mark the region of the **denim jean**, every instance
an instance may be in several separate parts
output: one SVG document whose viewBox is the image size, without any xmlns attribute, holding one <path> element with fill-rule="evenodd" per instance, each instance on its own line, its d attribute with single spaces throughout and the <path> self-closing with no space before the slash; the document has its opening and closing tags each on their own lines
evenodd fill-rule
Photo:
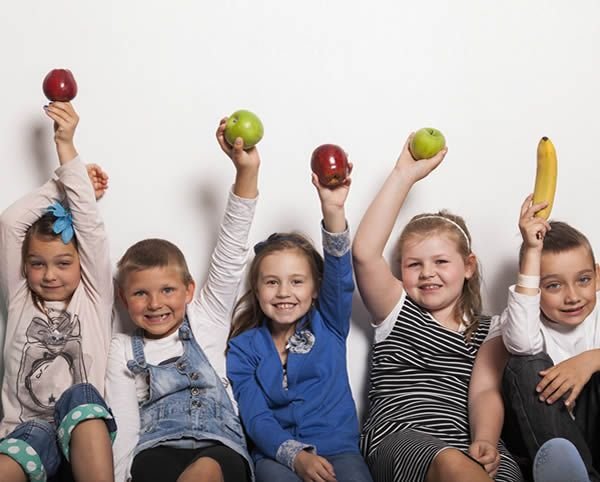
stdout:
<svg viewBox="0 0 600 482">
<path fill-rule="evenodd" d="M 18 425 L 13 431 L 0 441 L 0 452 L 12 458 L 21 466 L 28 479 L 32 481 L 44 481 L 56 474 L 62 463 L 69 460 L 70 438 L 72 431 L 79 422 L 94 418 L 101 418 L 105 420 L 109 432 L 113 439 L 116 432 L 116 424 L 109 409 L 100 394 L 91 384 L 84 383 L 74 385 L 67 389 L 55 403 L 54 412 L 54 424 L 43 420 L 29 420 Z"/>
<path fill-rule="evenodd" d="M 372 478 L 365 462 L 361 455 L 357 453 L 345 453 L 341 454 L 328 456 L 322 456 L 326 459 L 333 465 L 337 482 L 372 482 Z M 294 472 L 284 465 L 266 457 L 257 461 L 255 469 L 256 477 L 256 482 L 301 482 L 301 478 Z"/>
<path fill-rule="evenodd" d="M 505 422 L 503 434 L 503 440 L 520 465 L 525 476 L 531 478 L 533 460 L 540 447 L 548 440 L 559 437 L 572 442 L 583 460 L 591 481 L 600 482 L 600 446 L 599 442 L 600 380 L 600 373 L 595 373 L 577 398 L 574 410 L 575 420 L 571 417 L 562 401 L 557 401 L 550 405 L 540 400 L 535 388 L 541 379 L 539 372 L 554 365 L 551 359 L 545 352 L 530 356 L 511 356 L 505 370 L 503 380 L 503 392 L 505 404 Z"/>
<path fill-rule="evenodd" d="M 589 482 L 587 470 L 579 453 L 573 444 L 568 440 L 561 438 L 553 438 L 544 443 L 535 456 L 533 467 L 533 474 L 534 482 Z"/>
</svg>

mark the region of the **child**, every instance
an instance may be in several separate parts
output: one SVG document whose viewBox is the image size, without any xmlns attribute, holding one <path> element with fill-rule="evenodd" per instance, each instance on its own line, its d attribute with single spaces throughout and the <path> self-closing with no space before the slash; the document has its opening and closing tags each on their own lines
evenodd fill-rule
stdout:
<svg viewBox="0 0 600 482">
<path fill-rule="evenodd" d="M 2 392 L 3 417 L 0 427 L 3 438 L 0 444 L 0 480 L 18 481 L 51 479 L 57 473 L 70 479 L 71 470 L 76 481 L 113 480 L 111 440 L 116 429 L 115 421 L 102 397 L 108 349 L 110 341 L 113 294 L 112 275 L 106 235 L 97 208 L 94 189 L 99 197 L 107 188 L 107 176 L 98 168 L 92 168 L 89 174 L 95 188 L 90 183 L 86 167 L 79 158 L 72 141 L 79 118 L 70 103 L 54 102 L 45 108 L 48 116 L 54 121 L 55 139 L 60 166 L 55 172 L 57 177 L 10 206 L 0 217 L 0 287 L 7 306 L 7 319 Z"/>
<path fill-rule="evenodd" d="M 112 340 L 107 379 L 107 393 L 117 415 L 123 419 L 115 445 L 115 469 L 117 482 L 123 482 L 131 476 L 134 482 L 168 482 L 211 481 L 240 482 L 251 480 L 252 469 L 241 426 L 232 402 L 225 371 L 225 351 L 231 315 L 247 257 L 247 240 L 256 205 L 259 156 L 256 147 L 244 152 L 242 139 L 238 137 L 232 149 L 223 141 L 226 119 L 222 119 L 216 136 L 222 148 L 235 163 L 236 177 L 209 270 L 208 280 L 197 299 L 193 299 L 195 286 L 181 251 L 168 241 L 148 239 L 131 246 L 118 263 L 118 283 L 121 297 L 137 330 L 133 336 L 119 335 Z"/>
<path fill-rule="evenodd" d="M 349 190 L 350 180 L 333 190 L 322 186 L 313 174 L 313 182 L 319 194 L 323 216 L 322 230 L 325 261 L 305 237 L 296 233 L 276 233 L 254 247 L 255 255 L 249 271 L 250 290 L 242 297 L 236 308 L 227 358 L 227 373 L 232 385 L 246 432 L 254 444 L 253 454 L 258 482 L 315 481 L 371 482 L 371 477 L 358 448 L 358 421 L 348 379 L 346 363 L 346 341 L 349 331 L 351 307 L 354 287 L 349 249 L 350 239 L 345 217 L 344 204 Z"/>
<path fill-rule="evenodd" d="M 413 184 L 428 175 L 445 157 L 446 149 L 430 159 L 415 161 L 408 150 L 410 136 L 392 172 L 368 209 L 358 229 L 353 246 L 354 266 L 361 296 L 374 320 L 375 334 L 371 371 L 370 406 L 361 441 L 362 449 L 376 481 L 470 481 L 517 481 L 522 480 L 518 467 L 498 441 L 502 423 L 502 401 L 500 393 L 501 368 L 506 356 L 500 336 L 486 340 L 491 319 L 482 315 L 477 260 L 471 249 L 471 240 L 463 219 L 445 212 L 416 215 L 404 228 L 399 241 L 401 281 L 394 276 L 382 253 L 404 200 Z"/>
<path fill-rule="evenodd" d="M 516 286 L 509 289 L 508 316 L 501 328 L 504 342 L 509 352 L 517 356 L 511 358 L 506 369 L 503 386 L 507 404 L 507 418 L 516 430 L 507 432 L 507 441 L 514 452 L 525 458 L 528 473 L 534 455 L 544 441 L 554 437 L 570 439 L 580 453 L 592 480 L 600 480 L 600 433 L 599 429 L 600 361 L 600 314 L 596 303 L 597 291 L 600 287 L 600 274 L 588 239 L 581 233 L 564 222 L 548 222 L 533 215 L 545 207 L 545 203 L 531 205 L 531 196 L 522 204 L 519 225 L 523 240 L 519 259 L 520 271 Z"/>
</svg>

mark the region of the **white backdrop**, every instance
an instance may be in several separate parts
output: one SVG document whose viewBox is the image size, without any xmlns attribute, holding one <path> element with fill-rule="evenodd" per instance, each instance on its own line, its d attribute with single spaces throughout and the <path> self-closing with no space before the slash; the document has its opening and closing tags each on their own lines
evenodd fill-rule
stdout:
<svg viewBox="0 0 600 482">
<path fill-rule="evenodd" d="M 446 136 L 450 152 L 441 167 L 413 190 L 399 219 L 398 230 L 409 217 L 421 211 L 447 208 L 466 217 L 483 270 L 486 308 L 491 314 L 503 309 L 507 287 L 515 275 L 519 238 L 516 223 L 520 203 L 534 184 L 536 142 L 545 134 L 554 141 L 559 157 L 559 183 L 553 217 L 569 221 L 588 235 L 594 246 L 600 238 L 600 226 L 595 220 L 598 150 L 600 3 L 594 0 L 568 2 L 539 0 L 492 2 L 472 0 L 387 1 L 307 0 L 302 2 L 223 0 L 218 2 L 129 0 L 115 1 L 35 0 L 28 2 L 4 2 L 0 21 L 1 67 L 0 152 L 1 171 L 0 210 L 47 179 L 57 163 L 53 149 L 51 125 L 43 113 L 42 79 L 51 68 L 71 68 L 80 86 L 74 104 L 81 117 L 75 143 L 87 162 L 98 162 L 110 173 L 110 191 L 100 205 L 111 237 L 112 256 L 115 262 L 131 243 L 145 237 L 166 237 L 181 246 L 199 282 L 203 280 L 234 169 L 213 138 L 219 118 L 241 108 L 254 110 L 265 124 L 260 185 L 261 197 L 251 241 L 256 242 L 276 230 L 300 229 L 319 241 L 319 208 L 309 172 L 310 152 L 325 141 L 342 145 L 356 165 L 347 209 L 353 231 L 396 158 L 409 132 L 424 126 L 438 127 Z M 361 412 L 365 410 L 370 334 L 369 319 L 357 293 L 348 353 L 352 386 Z"/>
</svg>

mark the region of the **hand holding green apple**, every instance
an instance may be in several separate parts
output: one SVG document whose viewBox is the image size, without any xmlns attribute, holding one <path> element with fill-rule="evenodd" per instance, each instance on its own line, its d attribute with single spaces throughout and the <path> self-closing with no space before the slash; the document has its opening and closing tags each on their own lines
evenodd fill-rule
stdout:
<svg viewBox="0 0 600 482">
<path fill-rule="evenodd" d="M 256 145 L 262 138 L 264 133 L 263 125 L 260 119 L 253 113 L 247 110 L 238 110 L 231 115 L 227 120 L 226 126 L 224 134 L 225 139 L 229 145 L 233 146 L 237 138 L 242 138 L 244 143 L 243 147 L 245 150 L 250 149 Z"/>
<path fill-rule="evenodd" d="M 428 159 L 434 156 L 444 148 L 446 144 L 443 134 L 437 129 L 426 127 L 428 128 L 423 128 L 416 131 L 411 140 L 409 148 L 412 155 L 415 160 Z"/>
</svg>

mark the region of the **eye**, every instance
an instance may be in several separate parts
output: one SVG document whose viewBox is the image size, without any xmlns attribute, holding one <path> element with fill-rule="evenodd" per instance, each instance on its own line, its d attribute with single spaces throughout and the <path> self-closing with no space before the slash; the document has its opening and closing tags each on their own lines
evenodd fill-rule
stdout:
<svg viewBox="0 0 600 482">
<path fill-rule="evenodd" d="M 420 266 L 420 263 L 418 262 L 412 262 L 407 265 L 408 268 L 414 268 Z"/>
<path fill-rule="evenodd" d="M 60 268 L 66 268 L 72 265 L 72 262 L 68 261 L 62 261 L 58 263 L 58 264 Z"/>
<path fill-rule="evenodd" d="M 30 261 L 29 265 L 33 268 L 39 268 L 43 266 L 43 263 L 39 261 Z"/>
<path fill-rule="evenodd" d="M 298 286 L 296 285 L 302 285 L 304 281 L 305 280 L 299 279 L 294 279 L 296 280 L 292 280 L 292 285 Z"/>
<path fill-rule="evenodd" d="M 443 259 L 439 259 L 434 262 L 439 265 L 441 264 L 445 264 L 449 262 L 448 260 Z"/>
<path fill-rule="evenodd" d="M 553 282 L 546 285 L 545 284 L 545 288 L 546 290 L 555 291 L 559 290 L 561 286 L 560 283 L 556 282 Z"/>
<path fill-rule="evenodd" d="M 582 285 L 586 285 L 592 281 L 592 277 L 588 275 L 583 275 L 585 276 L 581 276 L 578 280 L 578 283 Z"/>
<path fill-rule="evenodd" d="M 134 291 L 133 294 L 134 297 L 141 297 L 145 295 L 145 291 L 141 290 L 137 290 L 139 291 Z"/>
<path fill-rule="evenodd" d="M 273 286 L 277 285 L 277 281 L 273 279 L 270 279 L 265 281 L 265 284 L 269 286 Z"/>
<path fill-rule="evenodd" d="M 171 287 L 166 287 L 162 289 L 165 294 L 170 294 L 174 292 L 175 290 L 175 288 Z"/>
</svg>

